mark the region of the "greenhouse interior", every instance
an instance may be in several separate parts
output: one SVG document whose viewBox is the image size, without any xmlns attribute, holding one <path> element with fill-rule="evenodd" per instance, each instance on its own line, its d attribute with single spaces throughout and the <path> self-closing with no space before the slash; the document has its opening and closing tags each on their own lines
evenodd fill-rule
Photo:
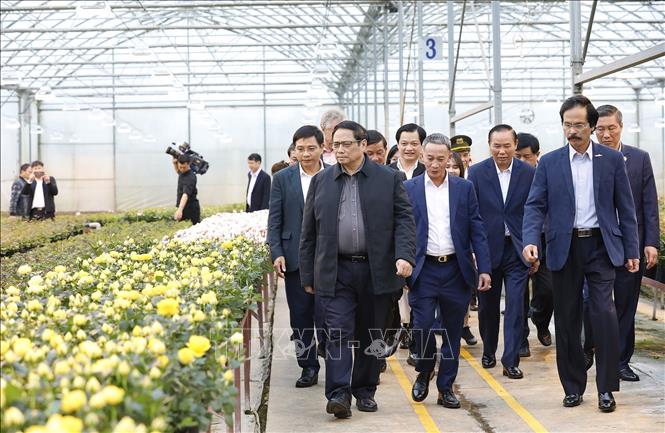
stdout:
<svg viewBox="0 0 665 433">
<path fill-rule="evenodd" d="M 0 7 L 2 284 L 1 309 L 2 432 L 16 433 L 234 432 L 456 431 L 515 432 L 542 431 L 665 431 L 665 362 L 665 1 L 550 0 L 364 0 L 1 0 Z M 349 409 L 329 360 L 330 339 L 320 347 L 314 375 L 300 348 L 297 302 L 306 302 L 284 287 L 292 283 L 316 303 L 316 340 L 330 318 L 318 285 L 322 267 L 340 277 L 342 264 L 325 268 L 321 254 L 328 236 L 324 204 L 317 199 L 329 170 L 353 177 L 337 152 L 354 141 L 334 141 L 329 131 L 354 131 L 350 138 L 371 145 L 342 119 L 382 134 L 385 152 L 395 147 L 395 171 L 406 173 L 395 194 L 417 208 L 410 191 L 421 165 L 426 185 L 432 179 L 424 143 L 446 144 L 449 165 L 460 143 L 467 153 L 461 175 L 477 194 L 476 214 L 484 223 L 495 217 L 483 204 L 482 164 L 495 158 L 496 174 L 503 179 L 491 137 L 506 130 L 536 138 L 541 158 L 528 179 L 519 208 L 519 237 L 508 222 L 500 223 L 524 265 L 525 308 L 516 303 L 515 280 L 497 281 L 499 296 L 482 295 L 482 249 L 472 226 L 444 223 L 456 246 L 441 255 L 422 245 L 419 213 L 409 216 L 413 257 L 398 256 L 398 222 L 383 214 L 378 192 L 362 210 L 364 222 L 339 220 L 338 247 L 379 275 L 371 249 L 384 244 L 371 238 L 385 228 L 391 274 L 381 284 L 399 278 L 405 288 L 395 312 L 400 348 L 375 363 L 354 352 L 354 369 L 344 388 L 356 405 Z M 454 387 L 441 385 L 450 364 L 438 363 L 438 380 L 423 379 L 427 343 L 416 343 L 417 296 L 415 273 L 435 267 L 428 258 L 461 257 L 456 229 L 468 244 L 475 280 L 461 345 L 447 343 L 459 372 Z M 581 311 L 599 321 L 596 269 L 587 254 L 550 266 L 563 237 L 573 237 L 571 251 L 586 241 L 598 239 L 598 260 L 608 263 L 609 293 L 602 292 L 621 341 L 620 391 L 613 416 L 615 384 L 602 387 L 612 332 L 582 324 Z M 593 175 L 619 154 L 608 150 L 586 108 L 588 124 L 563 119 L 570 100 L 576 108 L 615 106 L 624 163 L 616 172 L 585 183 L 576 177 L 574 134 L 589 130 Z M 580 313 L 565 323 L 562 296 L 549 295 L 551 322 L 536 324 L 537 273 L 572 284 L 574 267 Z M 562 370 L 582 359 L 574 340 L 564 351 L 562 333 L 581 331 L 589 382 L 585 401 L 565 383 Z M 558 175 L 545 170 L 563 148 L 570 148 L 572 218 L 558 203 Z M 305 124 L 322 149 L 319 174 L 310 182 L 297 142 Z M 404 131 L 415 132 L 419 155 L 414 171 L 404 170 L 401 139 Z M 634 276 L 629 310 L 624 318 L 618 271 Z M 309 180 L 294 191 L 282 190 L 277 166 Z M 486 278 L 500 278 L 491 231 L 482 226 L 493 265 Z M 342 247 L 346 228 L 367 235 L 353 251 Z M 301 205 L 295 230 L 282 224 L 298 195 Z M 490 370 L 492 345 L 504 351 L 503 368 Z M 508 221 L 508 197 L 496 181 L 501 210 Z M 580 225 L 583 206 L 591 206 L 594 224 Z M 515 323 L 524 320 L 523 342 L 513 343 Z M 429 388 L 437 383 L 439 399 L 418 400 Z M 521 167 L 512 149 L 508 179 Z M 628 164 L 637 155 L 645 161 L 634 174 Z M 505 359 L 519 348 L 520 366 Z M 532 246 L 525 239 L 539 222 Z M 458 339 L 459 325 L 443 334 Z M 449 315 L 437 304 L 437 321 Z M 310 251 L 313 270 L 303 268 Z M 425 224 L 434 216 L 426 203 Z M 590 192 L 581 205 L 579 190 Z"/>
</svg>

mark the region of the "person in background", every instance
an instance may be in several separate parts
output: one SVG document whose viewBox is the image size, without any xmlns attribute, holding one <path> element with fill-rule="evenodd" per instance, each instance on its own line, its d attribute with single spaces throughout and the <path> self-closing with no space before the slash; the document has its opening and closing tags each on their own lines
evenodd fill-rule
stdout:
<svg viewBox="0 0 665 433">
<path fill-rule="evenodd" d="M 293 165 L 285 161 L 279 161 L 275 163 L 274 163 L 271 168 L 271 175 L 273 176 L 278 172 L 283 169 L 291 166 Z"/>
<path fill-rule="evenodd" d="M 649 153 L 622 142 L 623 117 L 621 112 L 617 107 L 610 105 L 603 105 L 597 108 L 599 116 L 595 131 L 596 137 L 600 143 L 622 153 L 625 163 L 636 212 L 639 242 L 639 250 L 642 254 L 641 266 L 637 272 L 631 273 L 624 267 L 617 267 L 613 293 L 619 328 L 619 378 L 624 381 L 639 381 L 639 377 L 632 369 L 629 364 L 634 351 L 635 341 L 635 316 L 639 300 L 641 280 L 645 270 L 652 268 L 657 264 L 660 239 L 659 226 L 658 197 Z M 588 299 L 585 303 L 585 353 L 593 360 L 593 343 L 594 326 L 603 326 L 603 324 L 591 323 Z"/>
<path fill-rule="evenodd" d="M 550 346 L 552 342 L 549 326 L 553 314 L 552 275 L 546 266 L 545 239 L 544 231 L 541 240 L 543 249 L 538 270 L 531 275 L 532 287 L 531 303 L 529 303 L 529 297 L 528 282 L 525 290 L 524 305 L 525 317 L 524 315 L 523 339 L 520 349 L 520 357 L 526 357 L 531 356 L 528 340 L 530 332 L 528 321 L 529 316 L 536 327 L 538 339 L 543 346 Z M 534 135 L 527 133 L 519 133 L 517 147 L 515 154 L 516 158 L 536 168 L 540 154 L 539 140 Z"/>
<path fill-rule="evenodd" d="M 500 124 L 491 128 L 488 134 L 488 141 L 491 157 L 470 167 L 468 178 L 474 185 L 478 199 L 481 217 L 487 233 L 492 263 L 492 289 L 479 294 L 479 306 L 478 313 L 480 334 L 483 342 L 482 366 L 487 369 L 495 367 L 501 317 L 500 310 L 502 288 L 505 288 L 505 314 L 503 320 L 504 345 L 501 360 L 503 367 L 503 375 L 511 379 L 523 379 L 523 373 L 519 367 L 519 351 L 522 341 L 524 312 L 523 307 L 524 291 L 530 271 L 537 269 L 537 263 L 532 268 L 521 255 L 522 247 L 522 228 L 524 208 L 535 171 L 533 167 L 514 158 L 517 141 L 517 134 L 510 125 Z"/>
<path fill-rule="evenodd" d="M 421 127 L 413 122 L 402 126 L 398 129 L 395 136 L 399 150 L 399 156 L 397 162 L 389 165 L 392 168 L 404 172 L 408 180 L 425 172 L 425 165 L 419 161 L 422 151 L 422 143 L 426 137 L 426 131 Z"/>
<path fill-rule="evenodd" d="M 472 140 L 469 136 L 465 135 L 456 135 L 451 138 L 451 150 L 461 156 L 464 166 L 468 174 L 468 168 L 472 165 L 471 148 L 472 144 Z"/>
<path fill-rule="evenodd" d="M 30 209 L 29 220 L 42 220 L 47 218 L 54 219 L 55 215 L 55 207 L 54 198 L 58 193 L 58 189 L 56 181 L 54 177 L 47 175 L 43 162 L 37 160 L 31 163 L 32 172 L 29 178 L 29 182 L 24 186 L 23 194 L 27 195 L 28 207 Z"/>
<path fill-rule="evenodd" d="M 14 216 L 28 218 L 30 214 L 28 206 L 29 206 L 29 196 L 23 192 L 25 187 L 29 182 L 32 172 L 31 165 L 27 163 L 20 165 L 19 177 L 12 183 L 9 207 L 9 212 L 10 216 Z"/>
<path fill-rule="evenodd" d="M 413 314 L 413 331 L 417 357 L 416 369 L 418 376 L 412 388 L 412 399 L 417 402 L 424 401 L 428 394 L 429 383 L 434 374 L 437 359 L 436 340 L 432 331 L 438 328 L 442 333 L 441 355 L 436 384 L 439 392 L 437 404 L 453 409 L 462 407 L 452 388 L 459 368 L 460 342 L 464 319 L 467 312 L 472 286 L 482 292 L 491 289 L 491 265 L 489 248 L 473 186 L 469 181 L 447 174 L 447 162 L 450 156 L 450 140 L 444 134 L 430 134 L 423 142 L 425 173 L 404 183 L 413 208 L 416 230 L 416 263 L 413 273 L 407 280 L 409 287 L 409 300 Z M 435 311 L 439 308 L 440 327 L 436 325 Z M 472 254 L 472 250 L 477 255 L 477 269 Z"/>
<path fill-rule="evenodd" d="M 324 135 L 324 148 L 322 156 L 322 159 L 325 164 L 333 165 L 337 162 L 334 150 L 332 146 L 332 133 L 337 124 L 346 119 L 345 113 L 337 109 L 330 109 L 323 113 L 320 122 L 320 127 Z"/>
<path fill-rule="evenodd" d="M 326 169 L 312 178 L 305 203 L 299 252 L 301 282 L 306 292 L 316 294 L 329 334 L 326 346 L 326 370 L 325 393 L 327 400 L 326 412 L 338 418 L 351 417 L 351 397 L 355 396 L 357 409 L 366 412 L 376 412 L 379 408 L 374 398 L 380 375 L 379 352 L 383 353 L 382 349 L 384 325 L 395 295 L 405 284 L 405 280 L 411 273 L 415 257 L 415 227 L 412 208 L 402 182 L 395 172 L 370 162 L 364 152 L 367 142 L 366 129 L 356 122 L 342 121 L 333 130 L 333 145 L 338 163 Z"/>
<path fill-rule="evenodd" d="M 293 142 L 289 147 L 287 151 L 288 159 L 288 163 L 290 166 L 295 165 L 298 161 L 297 157 L 295 154 L 295 145 Z"/>
<path fill-rule="evenodd" d="M 466 171 L 461 157 L 458 153 L 450 151 L 450 156 L 447 161 L 446 169 L 449 175 L 465 178 L 465 173 Z M 469 314 L 470 305 L 467 309 L 467 313 L 464 318 L 464 322 L 461 336 L 465 341 L 467 345 L 473 345 L 477 344 L 477 340 L 471 331 L 469 323 L 470 313 Z"/>
<path fill-rule="evenodd" d="M 200 206 L 197 197 L 197 183 L 196 174 L 191 170 L 190 163 L 190 157 L 184 154 L 180 154 L 177 159 L 177 171 L 179 174 L 177 190 L 177 201 L 176 203 L 177 209 L 174 215 L 175 221 L 190 220 L 193 225 L 200 222 Z"/>
<path fill-rule="evenodd" d="M 387 149 L 387 142 L 385 138 L 379 131 L 375 130 L 367 130 L 367 145 L 365 149 L 365 153 L 371 161 L 381 165 L 386 165 Z"/>
<path fill-rule="evenodd" d="M 248 182 L 246 200 L 246 212 L 252 212 L 260 210 L 269 209 L 269 204 L 271 184 L 270 176 L 266 172 L 261 169 L 261 156 L 256 153 L 251 153 L 248 158 L 248 166 L 250 171 L 248 173 Z"/>
<path fill-rule="evenodd" d="M 389 165 L 396 164 L 399 158 L 399 149 L 397 145 L 393 145 L 389 151 L 387 157 L 387 159 L 386 164 Z"/>
<path fill-rule="evenodd" d="M 295 387 L 300 388 L 310 387 L 318 383 L 319 364 L 314 334 L 315 322 L 319 344 L 323 344 L 325 339 L 321 324 L 317 319 L 316 302 L 315 295 L 304 291 L 301 282 L 299 272 L 299 247 L 304 205 L 310 183 L 314 177 L 324 170 L 324 164 L 320 159 L 323 149 L 323 134 L 316 126 L 306 125 L 299 128 L 293 135 L 294 153 L 299 158 L 299 164 L 286 168 L 275 175 L 272 184 L 267 237 L 274 269 L 278 276 L 284 279 L 286 297 L 289 310 L 289 317 L 296 349 L 297 365 L 302 369 L 300 378 L 295 382 Z"/>
</svg>

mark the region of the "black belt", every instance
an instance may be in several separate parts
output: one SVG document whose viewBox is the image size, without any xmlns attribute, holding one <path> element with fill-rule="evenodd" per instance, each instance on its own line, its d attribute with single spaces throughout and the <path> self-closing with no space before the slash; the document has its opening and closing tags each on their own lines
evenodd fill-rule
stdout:
<svg viewBox="0 0 665 433">
<path fill-rule="evenodd" d="M 339 259 L 341 260 L 345 260 L 350 261 L 353 263 L 366 262 L 368 261 L 368 256 L 366 255 L 339 255 Z"/>
<path fill-rule="evenodd" d="M 579 228 L 577 229 L 573 229 L 573 235 L 574 237 L 583 238 L 594 237 L 598 237 L 602 235 L 600 228 Z"/>
<path fill-rule="evenodd" d="M 456 254 L 451 254 L 447 255 L 438 256 L 426 255 L 426 257 L 425 257 L 427 261 L 438 263 L 446 263 L 452 260 L 456 259 Z"/>
<path fill-rule="evenodd" d="M 45 207 L 35 207 L 31 209 L 34 211 L 44 211 L 45 209 Z"/>
</svg>

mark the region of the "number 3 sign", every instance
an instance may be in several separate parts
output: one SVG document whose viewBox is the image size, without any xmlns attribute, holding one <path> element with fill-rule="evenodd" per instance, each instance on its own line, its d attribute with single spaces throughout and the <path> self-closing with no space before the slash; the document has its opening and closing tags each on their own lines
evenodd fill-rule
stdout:
<svg viewBox="0 0 665 433">
<path fill-rule="evenodd" d="M 421 56 L 422 60 L 443 60 L 444 56 L 443 55 L 444 46 L 443 45 L 443 38 L 436 36 L 429 36 L 424 38 L 421 42 Z"/>
</svg>

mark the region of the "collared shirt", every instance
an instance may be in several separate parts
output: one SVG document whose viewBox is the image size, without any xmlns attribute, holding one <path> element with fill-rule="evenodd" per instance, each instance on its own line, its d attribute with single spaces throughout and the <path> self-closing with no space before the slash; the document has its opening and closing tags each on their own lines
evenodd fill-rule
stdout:
<svg viewBox="0 0 665 433">
<path fill-rule="evenodd" d="M 362 255 L 367 253 L 364 222 L 358 187 L 358 180 L 360 173 L 360 169 L 352 175 L 342 168 L 342 178 L 343 186 L 340 197 L 338 220 L 338 254 L 343 255 Z"/>
<path fill-rule="evenodd" d="M 43 187 L 43 179 L 35 179 L 36 185 L 33 200 L 32 208 L 45 208 L 45 203 Z"/>
<path fill-rule="evenodd" d="M 333 150 L 327 150 L 324 145 L 324 147 L 323 152 L 321 157 L 324 163 L 328 164 L 329 165 L 333 165 L 337 163 L 336 157 Z"/>
<path fill-rule="evenodd" d="M 591 141 L 586 151 L 582 154 L 578 153 L 573 147 L 569 145 L 569 153 L 574 191 L 575 201 L 575 215 L 574 228 L 595 228 L 599 227 L 595 206 L 595 202 L 593 184 L 593 146 Z"/>
<path fill-rule="evenodd" d="M 504 205 L 505 206 L 506 201 L 509 188 L 512 170 L 513 164 L 512 159 L 510 165 L 506 170 L 501 170 L 498 166 L 495 160 L 495 165 L 500 184 L 501 191 Z M 509 230 L 506 224 L 504 223 L 505 236 L 509 236 L 510 234 Z"/>
<path fill-rule="evenodd" d="M 255 172 L 250 171 L 248 174 L 249 178 L 249 185 L 247 193 L 247 205 L 251 207 L 251 197 L 260 169 Z"/>
<path fill-rule="evenodd" d="M 305 203 L 306 201 L 307 195 L 311 180 L 315 175 L 324 170 L 324 165 L 320 161 L 320 169 L 314 175 L 310 175 L 305 172 L 299 163 L 300 177 L 301 184 L 303 195 L 303 199 Z"/>
<path fill-rule="evenodd" d="M 428 237 L 426 255 L 439 256 L 453 254 L 455 250 L 452 238 L 451 227 L 449 201 L 449 185 L 448 178 L 451 175 L 447 174 L 442 184 L 438 187 L 434 184 L 426 172 L 425 175 L 425 191 L 427 208 L 428 224 Z"/>
<path fill-rule="evenodd" d="M 411 168 L 411 169 L 407 170 L 404 168 L 401 162 L 401 158 L 398 158 L 397 163 L 397 167 L 398 169 L 406 174 L 407 180 L 411 179 L 413 176 L 413 174 L 418 165 L 418 161 L 415 162 Z"/>
</svg>

